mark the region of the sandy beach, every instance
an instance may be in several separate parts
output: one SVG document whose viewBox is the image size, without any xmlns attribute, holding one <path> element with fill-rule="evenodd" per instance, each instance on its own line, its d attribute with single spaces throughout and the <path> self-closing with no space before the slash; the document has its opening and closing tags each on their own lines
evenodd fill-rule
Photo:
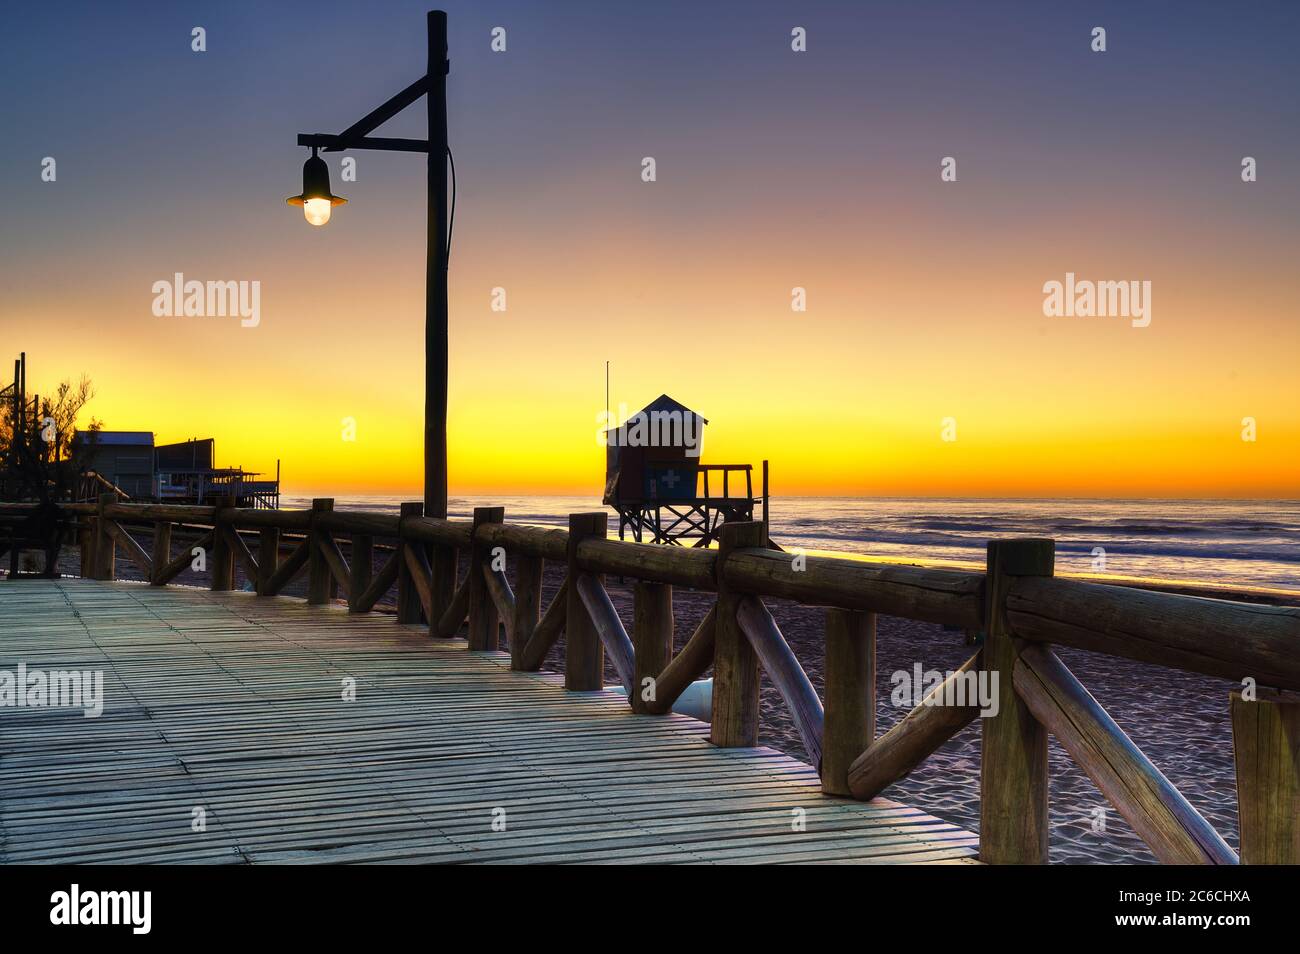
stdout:
<svg viewBox="0 0 1300 954">
<path fill-rule="evenodd" d="M 1060 657 L 1152 761 L 1235 848 L 1238 839 L 1231 731 L 1227 702 L 1230 685 L 1224 681 L 1063 648 Z M 1051 860 L 1055 863 L 1156 863 L 1153 855 L 1056 742 L 1050 740 Z M 960 733 L 884 794 L 972 831 L 979 830 L 979 722 Z M 877 628 L 877 733 L 885 732 L 909 711 L 891 704 L 891 674 L 920 662 L 925 670 L 957 669 L 973 652 L 960 632 L 945 631 L 941 626 L 881 616 Z M 771 598 L 765 602 L 820 695 L 823 691 L 824 609 Z M 765 679 L 761 699 L 760 742 L 805 761 L 807 757 L 780 694 Z M 674 588 L 675 644 L 679 650 L 712 604 L 713 594 Z M 629 631 L 632 618 L 632 583 L 612 578 L 605 581 L 612 600 Z M 543 588 L 543 606 L 549 605 L 562 580 L 563 566 L 547 564 Z M 207 586 L 207 576 L 187 570 L 176 579 L 175 585 Z M 547 656 L 546 669 L 563 669 L 563 639 Z M 65 549 L 59 565 L 64 573 L 77 573 L 75 549 Z M 140 579 L 135 567 L 119 557 L 117 565 L 119 579 Z M 304 573 L 283 591 L 286 596 L 305 597 Z M 394 613 L 394 589 L 375 610 Z M 252 589 L 237 563 L 236 589 Z M 618 684 L 617 674 L 606 661 L 607 684 Z M 376 569 L 388 554 L 376 553 Z M 178 534 L 173 547 L 178 552 L 182 540 Z"/>
</svg>

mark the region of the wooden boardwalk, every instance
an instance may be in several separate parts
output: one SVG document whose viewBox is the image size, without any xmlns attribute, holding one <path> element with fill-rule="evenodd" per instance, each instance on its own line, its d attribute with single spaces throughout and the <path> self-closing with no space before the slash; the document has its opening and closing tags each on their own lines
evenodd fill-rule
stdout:
<svg viewBox="0 0 1300 954">
<path fill-rule="evenodd" d="M 865 803 L 823 797 L 812 768 L 767 748 L 719 749 L 707 743 L 708 726 L 683 716 L 634 716 L 616 693 L 567 693 L 556 674 L 511 672 L 504 654 L 468 653 L 464 640 L 432 641 L 421 628 L 282 598 L 82 580 L 0 583 L 0 670 L 103 670 L 105 706 L 98 719 L 68 708 L 0 708 L 0 863 L 707 862 L 972 863 L 977 836 L 885 798 Z M 795 831 L 796 808 L 806 811 L 806 830 Z M 343 699 L 346 681 L 355 679 L 356 701 Z M 206 830 L 193 830 L 200 809 Z"/>
</svg>

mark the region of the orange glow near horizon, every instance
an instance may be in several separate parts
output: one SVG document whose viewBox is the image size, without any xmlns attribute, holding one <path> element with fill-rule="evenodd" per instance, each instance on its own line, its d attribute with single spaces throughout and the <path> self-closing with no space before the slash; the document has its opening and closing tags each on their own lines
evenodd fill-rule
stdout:
<svg viewBox="0 0 1300 954">
<path fill-rule="evenodd" d="M 815 268 L 792 268 L 761 261 L 692 265 L 697 250 L 680 250 L 672 285 L 657 285 L 634 236 L 594 240 L 581 251 L 582 286 L 544 278 L 546 261 L 501 278 L 476 261 L 461 267 L 453 281 L 449 450 L 452 493 L 598 493 L 604 479 L 598 415 L 604 406 L 604 359 L 613 359 L 613 405 L 636 410 L 664 391 L 707 416 L 705 462 L 771 462 L 774 494 L 980 496 L 1293 497 L 1300 482 L 1300 409 L 1294 381 L 1295 321 L 1279 301 L 1256 300 L 1250 335 L 1231 336 L 1231 290 L 1218 299 L 1153 268 L 1153 325 L 1141 330 L 1120 319 L 1051 319 L 1041 316 L 1041 281 L 1062 274 L 1022 245 L 985 253 L 1019 265 L 982 278 L 973 264 L 956 276 L 900 254 L 861 275 L 861 263 L 827 245 Z M 154 430 L 158 443 L 213 435 L 220 463 L 271 473 L 282 459 L 286 493 L 411 494 L 421 486 L 422 281 L 359 260 L 347 273 L 274 295 L 264 287 L 261 324 L 245 330 L 235 319 L 154 318 L 144 304 L 119 316 L 120 335 L 96 339 L 93 303 L 82 302 L 83 319 L 46 314 L 70 331 L 54 349 L 28 348 L 33 390 L 87 372 L 98 392 L 89 410 L 110 429 Z M 791 312 L 788 293 L 795 283 L 808 287 L 808 312 Z M 508 288 L 508 312 L 492 313 L 488 295 L 496 283 Z M 1241 441 L 1243 417 L 1256 418 L 1258 440 Z M 943 420 L 956 419 L 956 441 L 941 440 Z M 344 418 L 356 420 L 356 441 L 343 441 Z M 281 263 L 276 273 L 292 277 L 297 266 Z M 335 241 L 352 244 L 341 221 Z"/>
</svg>

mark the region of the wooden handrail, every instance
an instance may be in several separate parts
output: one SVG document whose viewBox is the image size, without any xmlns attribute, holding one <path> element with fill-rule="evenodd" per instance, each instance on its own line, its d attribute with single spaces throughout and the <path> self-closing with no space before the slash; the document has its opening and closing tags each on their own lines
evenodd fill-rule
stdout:
<svg viewBox="0 0 1300 954">
<path fill-rule="evenodd" d="M 1263 686 L 1300 690 L 1300 607 L 1278 607 L 1158 593 L 1062 579 L 1025 577 L 1014 580 L 1007 593 L 1006 617 L 1014 635 L 1022 639 L 1059 644 L 1237 681 L 1250 676 Z"/>
<path fill-rule="evenodd" d="M 595 538 L 582 540 L 577 549 L 576 558 L 579 566 L 588 572 L 605 573 L 682 586 L 707 591 L 716 589 L 716 573 L 717 555 L 714 551 L 694 548 L 682 548 Z"/>
<path fill-rule="evenodd" d="M 567 554 L 568 530 L 501 523 L 488 523 L 479 525 L 475 533 L 475 540 L 487 547 L 502 546 L 509 552 L 558 561 L 565 561 Z"/>
<path fill-rule="evenodd" d="M 727 584 L 740 591 L 757 595 L 781 597 L 814 605 L 830 605 L 967 628 L 981 628 L 983 621 L 983 574 L 826 558 L 804 557 L 797 561 L 789 553 L 748 547 L 728 555 L 724 571 Z"/>
<path fill-rule="evenodd" d="M 1300 689 L 1300 607 L 1241 602 L 1140 589 L 1136 583 L 1086 582 L 1056 577 L 1017 579 L 1007 595 L 1007 622 L 1019 639 L 1057 643 L 1205 674 L 1237 679 L 1248 676 L 1279 688 Z M 825 557 L 802 557 L 798 566 L 788 553 L 756 548 L 735 550 L 726 561 L 726 585 L 741 593 L 872 612 L 975 630 L 983 625 L 984 577 L 981 573 Z M 469 522 L 362 512 L 328 511 L 316 514 L 317 526 L 326 531 L 353 532 L 467 549 L 472 541 L 550 560 L 566 559 L 567 530 L 501 523 L 473 527 Z M 712 591 L 716 589 L 717 553 L 711 550 L 672 548 L 589 537 L 578 544 L 574 560 L 582 570 Z M 105 515 L 119 521 L 168 522 L 247 529 L 275 527 L 292 532 L 309 529 L 312 511 L 228 509 L 197 505 L 113 503 L 105 505 Z M 95 514 L 96 504 L 62 504 L 75 514 Z M 2 505 L 5 512 L 22 512 L 24 503 Z"/>
</svg>

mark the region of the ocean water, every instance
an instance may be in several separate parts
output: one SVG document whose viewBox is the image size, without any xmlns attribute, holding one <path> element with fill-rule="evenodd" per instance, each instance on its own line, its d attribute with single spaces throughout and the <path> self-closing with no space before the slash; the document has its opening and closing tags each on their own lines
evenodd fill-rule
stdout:
<svg viewBox="0 0 1300 954">
<path fill-rule="evenodd" d="M 863 556 L 983 567 L 985 544 L 991 537 L 1040 536 L 1056 539 L 1057 573 L 1093 573 L 1300 590 L 1300 501 L 1025 499 L 954 499 L 785 497 L 772 501 L 771 532 L 773 539 L 787 550 L 834 551 Z M 545 525 L 567 525 L 568 513 L 603 509 L 597 498 L 574 496 L 456 497 L 448 501 L 452 518 L 468 518 L 475 506 L 504 505 L 508 520 Z M 336 508 L 396 512 L 400 502 L 417 496 L 336 498 Z M 283 508 L 309 507 L 309 498 L 284 496 Z"/>
</svg>

